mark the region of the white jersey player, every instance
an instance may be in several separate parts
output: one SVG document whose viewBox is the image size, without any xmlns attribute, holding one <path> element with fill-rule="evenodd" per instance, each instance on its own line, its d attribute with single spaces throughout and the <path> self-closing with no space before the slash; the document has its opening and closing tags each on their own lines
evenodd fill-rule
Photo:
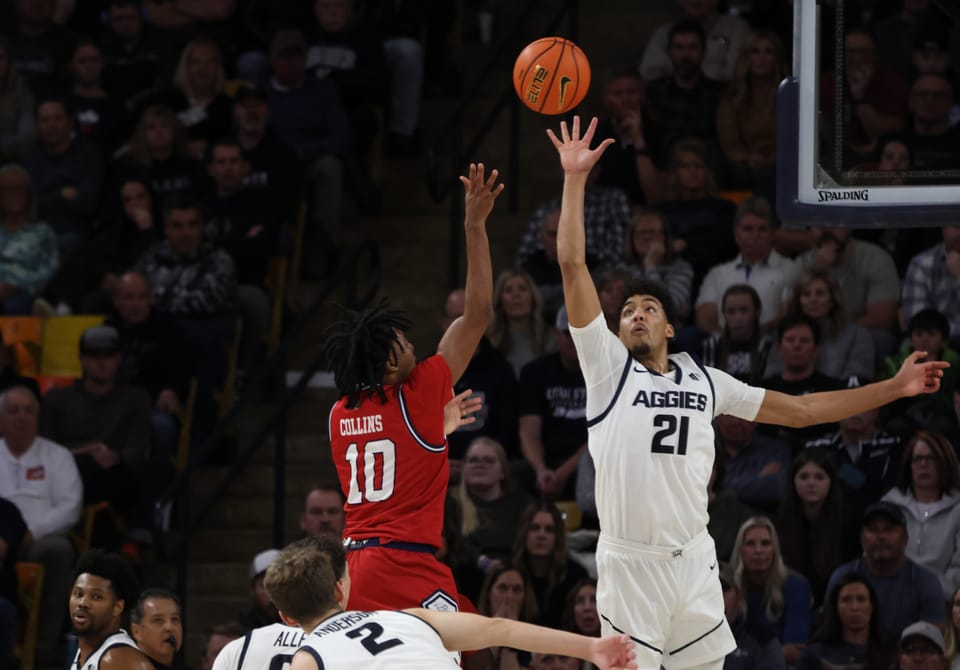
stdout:
<svg viewBox="0 0 960 670">
<path fill-rule="evenodd" d="M 86 659 L 81 666 L 81 651 L 79 648 L 70 667 L 74 670 L 99 670 L 101 658 L 110 651 L 118 647 L 132 647 L 137 650 L 138 648 L 132 637 L 123 629 L 119 629 L 117 632 L 107 637 Z"/>
<path fill-rule="evenodd" d="M 293 656 L 300 647 L 306 635 L 300 628 L 277 623 L 251 630 L 243 637 L 231 641 L 222 649 L 215 660 L 211 670 L 282 670 L 288 668 Z"/>
<path fill-rule="evenodd" d="M 562 121 L 560 139 L 548 129 L 565 173 L 557 246 L 567 314 L 587 388 L 588 447 L 596 467 L 595 491 L 601 534 L 597 549 L 598 586 L 597 603 L 603 632 L 628 633 L 638 644 L 639 666 L 652 669 L 721 668 L 725 655 L 736 647 L 726 621 L 713 541 L 707 533 L 707 485 L 714 459 L 713 417 L 725 413 L 760 422 L 796 426 L 835 421 L 902 397 L 937 391 L 945 364 L 938 362 L 917 363 L 922 353 L 910 356 L 894 379 L 854 389 L 795 397 L 751 387 L 716 369 L 700 367 L 687 353 L 668 356 L 667 343 L 674 334 L 670 296 L 663 285 L 645 280 L 627 288 L 616 336 L 607 330 L 597 292 L 585 262 L 584 195 L 588 174 L 612 139 L 591 150 L 596 118 L 581 138 L 579 117 L 574 117 L 572 131 Z"/>
<path fill-rule="evenodd" d="M 350 587 L 349 569 L 345 569 L 341 579 L 336 579 L 333 566 L 343 563 L 343 547 L 322 547 L 312 538 L 305 538 L 285 548 L 267 570 L 264 585 L 284 622 L 311 632 L 293 658 L 291 670 L 355 670 L 388 668 L 392 670 L 455 669 L 459 667 L 450 652 L 500 646 L 573 656 L 589 661 L 604 670 L 619 668 L 636 669 L 633 643 L 627 635 L 593 638 L 504 619 L 494 619 L 472 614 L 416 609 L 401 611 L 342 611 L 342 607 L 349 597 Z"/>
</svg>

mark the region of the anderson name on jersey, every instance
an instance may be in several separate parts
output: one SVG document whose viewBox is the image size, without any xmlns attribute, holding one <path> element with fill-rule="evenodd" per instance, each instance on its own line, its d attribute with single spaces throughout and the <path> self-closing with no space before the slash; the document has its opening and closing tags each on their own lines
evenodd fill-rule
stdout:
<svg viewBox="0 0 960 670">
<path fill-rule="evenodd" d="M 449 668 L 453 670 L 459 667 L 453 656 L 445 648 L 438 632 L 429 624 L 415 615 L 400 611 L 346 611 L 335 614 L 320 623 L 302 645 L 301 650 L 313 655 L 322 670 L 354 670 L 360 666 L 368 670 L 422 670 L 426 668 Z"/>
<path fill-rule="evenodd" d="M 211 670 L 278 670 L 286 668 L 301 645 L 306 635 L 300 628 L 287 626 L 283 624 L 276 623 L 249 631 L 245 636 L 227 643 L 216 658 Z"/>
<path fill-rule="evenodd" d="M 707 486 L 715 455 L 715 439 L 712 421 L 717 414 L 729 414 L 752 421 L 756 416 L 766 391 L 752 387 L 717 369 L 699 366 L 686 352 L 669 356 L 672 370 L 663 375 L 651 371 L 632 358 L 622 341 L 608 329 L 601 314 L 584 328 L 569 328 L 577 349 L 587 389 L 588 448 L 596 466 L 595 493 L 601 529 L 605 535 L 644 544 L 669 547 L 682 547 L 707 528 Z"/>
</svg>

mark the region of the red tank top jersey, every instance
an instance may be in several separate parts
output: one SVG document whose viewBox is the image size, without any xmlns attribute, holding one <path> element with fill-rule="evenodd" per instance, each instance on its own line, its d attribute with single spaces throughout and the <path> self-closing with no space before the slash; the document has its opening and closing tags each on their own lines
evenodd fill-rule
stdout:
<svg viewBox="0 0 960 670">
<path fill-rule="evenodd" d="M 354 540 L 378 538 L 383 542 L 395 541 L 440 546 L 444 511 L 449 475 L 446 438 L 443 432 L 443 408 L 452 397 L 451 373 L 445 360 L 439 355 L 433 355 L 417 364 L 407 379 L 401 385 L 384 387 L 388 402 L 382 403 L 377 393 L 363 395 L 358 409 L 348 409 L 344 397 L 336 402 L 330 412 L 329 429 L 333 459 L 346 500 L 344 537 Z"/>
</svg>

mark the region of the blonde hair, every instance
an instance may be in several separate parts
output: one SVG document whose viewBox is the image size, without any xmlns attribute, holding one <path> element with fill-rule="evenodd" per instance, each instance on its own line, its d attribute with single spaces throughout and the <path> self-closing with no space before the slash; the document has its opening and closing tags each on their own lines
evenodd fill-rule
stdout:
<svg viewBox="0 0 960 670">
<path fill-rule="evenodd" d="M 762 516 L 753 516 L 743 523 L 738 531 L 731 555 L 730 565 L 734 573 L 734 580 L 741 593 L 747 592 L 743 571 L 742 550 L 746 532 L 754 528 L 764 528 L 769 531 L 774 552 L 773 562 L 764 587 L 765 614 L 772 622 L 780 619 L 783 615 L 785 608 L 783 589 L 789 575 L 789 571 L 783 561 L 779 538 L 773 522 L 769 518 Z"/>
<path fill-rule="evenodd" d="M 773 46 L 776 64 L 773 76 L 776 83 L 782 81 L 789 73 L 786 54 L 782 42 L 774 32 L 767 30 L 761 30 L 754 33 L 740 52 L 735 68 L 735 73 L 726 94 L 737 111 L 738 117 L 753 101 L 753 83 L 750 74 L 750 58 L 752 50 L 757 43 L 763 41 L 769 42 Z"/>
<path fill-rule="evenodd" d="M 174 85 L 190 98 L 195 97 L 194 92 L 191 88 L 187 71 L 189 58 L 196 49 L 206 47 L 213 50 L 216 55 L 218 68 L 218 74 L 214 92 L 221 94 L 224 90 L 226 79 L 223 67 L 221 51 L 218 44 L 212 39 L 202 37 L 191 40 L 183 49 L 180 56 L 174 77 Z"/>
<path fill-rule="evenodd" d="M 501 272 L 496 281 L 494 288 L 494 318 L 487 331 L 487 336 L 494 347 L 504 353 L 509 353 L 513 347 L 510 331 L 510 325 L 502 304 L 502 292 L 507 281 L 516 277 L 522 278 L 528 286 L 532 296 L 532 308 L 528 318 L 533 350 L 538 355 L 546 352 L 548 340 L 547 332 L 543 313 L 544 303 L 542 295 L 532 277 L 523 270 L 509 269 Z"/>
<path fill-rule="evenodd" d="M 452 494 L 460 502 L 461 516 L 461 535 L 466 536 L 478 528 L 480 524 L 476 505 L 473 501 L 462 473 L 459 485 Z M 469 443 L 465 453 L 465 461 L 473 447 L 480 445 L 489 447 L 494 451 L 501 468 L 501 488 L 505 490 L 509 483 L 509 475 L 508 462 L 505 450 L 501 444 L 492 438 L 482 436 L 476 438 Z"/>
</svg>

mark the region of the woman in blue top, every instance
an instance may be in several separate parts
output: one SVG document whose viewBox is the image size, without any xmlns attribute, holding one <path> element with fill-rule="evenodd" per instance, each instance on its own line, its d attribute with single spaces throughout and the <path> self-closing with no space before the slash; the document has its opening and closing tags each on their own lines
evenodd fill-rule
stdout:
<svg viewBox="0 0 960 670">
<path fill-rule="evenodd" d="M 893 659 L 889 643 L 881 637 L 876 595 L 868 580 L 860 573 L 847 573 L 829 594 L 829 599 L 825 606 L 823 623 L 813 636 L 811 644 L 805 648 L 794 670 L 820 670 L 824 668 L 860 668 L 864 670 L 889 670 Z"/>
<path fill-rule="evenodd" d="M 810 584 L 802 575 L 788 569 L 782 559 L 778 535 L 772 522 L 766 517 L 757 516 L 749 519 L 740 527 L 731 557 L 731 565 L 736 583 L 746 598 L 747 626 L 768 625 L 777 631 L 787 664 L 793 666 L 797 661 L 810 635 L 812 598 Z"/>
</svg>

